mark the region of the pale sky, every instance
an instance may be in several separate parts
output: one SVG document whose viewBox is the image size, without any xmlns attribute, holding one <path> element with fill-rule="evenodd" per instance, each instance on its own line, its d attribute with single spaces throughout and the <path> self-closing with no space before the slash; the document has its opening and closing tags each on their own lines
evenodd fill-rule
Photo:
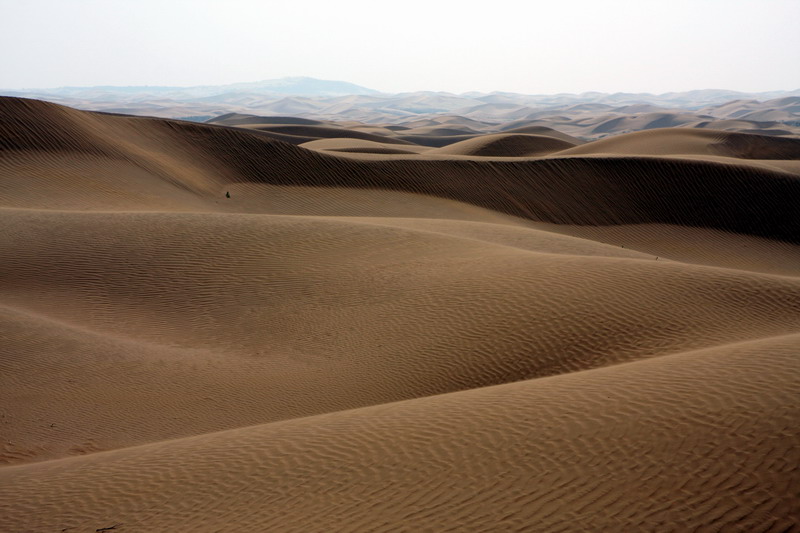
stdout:
<svg viewBox="0 0 800 533">
<path fill-rule="evenodd" d="M 800 0 L 610 0 L 480 1 L 218 0 L 0 0 L 0 89 L 106 85 L 214 85 L 298 76 L 347 81 L 386 92 L 433 90 L 457 92 L 498 90 L 534 94 L 590 91 L 661 92 L 711 88 L 752 92 L 800 89 Z"/>
</svg>

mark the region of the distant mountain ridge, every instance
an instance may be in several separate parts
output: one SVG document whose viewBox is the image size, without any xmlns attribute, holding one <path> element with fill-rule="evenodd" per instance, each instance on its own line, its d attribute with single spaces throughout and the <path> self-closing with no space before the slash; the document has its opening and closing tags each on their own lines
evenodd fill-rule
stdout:
<svg viewBox="0 0 800 533">
<path fill-rule="evenodd" d="M 328 96 L 380 94 L 378 91 L 344 81 L 324 80 L 307 77 L 287 77 L 278 79 L 220 85 L 210 85 L 183 87 L 179 86 L 111 86 L 65 87 L 42 89 L 25 89 L 14 91 L 2 91 L 3 95 L 31 94 L 49 94 L 78 97 L 102 94 L 113 95 L 155 95 L 188 98 L 199 98 L 232 93 L 249 93 L 312 96 Z"/>
</svg>

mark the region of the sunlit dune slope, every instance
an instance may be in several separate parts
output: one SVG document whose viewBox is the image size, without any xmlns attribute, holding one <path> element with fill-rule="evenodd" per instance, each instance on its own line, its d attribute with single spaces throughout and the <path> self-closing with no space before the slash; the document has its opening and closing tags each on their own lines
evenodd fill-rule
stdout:
<svg viewBox="0 0 800 533">
<path fill-rule="evenodd" d="M 17 531 L 117 528 L 138 531 L 215 531 L 237 529 L 296 531 L 364 530 L 557 531 L 681 530 L 794 531 L 799 519 L 794 490 L 798 483 L 797 413 L 795 405 L 800 341 L 793 335 L 648 360 L 637 363 L 234 430 L 76 458 L 0 469 L 0 528 Z"/>
<path fill-rule="evenodd" d="M 47 441 L 45 456 L 68 450 L 82 433 L 103 448 L 156 439 L 162 434 L 179 436 L 241 425 L 241 418 L 254 423 L 563 373 L 735 341 L 790 333 L 800 328 L 800 280 L 658 261 L 652 256 L 532 230 L 498 229 L 482 223 L 460 223 L 456 228 L 430 221 L 417 225 L 402 220 L 220 214 L 92 214 L 3 211 L 7 229 L 2 249 L 17 251 L 2 261 L 2 293 L 7 315 L 8 347 L 19 356 L 5 362 L 6 394 L 23 394 L 47 379 L 47 389 L 24 405 L 31 416 L 14 422 L 15 442 L 25 449 Z M 195 404 L 180 400 L 183 419 L 163 420 L 176 413 L 155 409 L 176 397 L 205 399 L 211 381 L 221 393 Z M 102 383 L 85 386 L 97 359 L 112 354 L 116 363 L 103 370 Z M 132 367 L 143 366 L 170 380 L 146 380 Z M 220 416 L 216 402 L 237 407 L 235 417 Z M 143 410 L 141 422 L 129 427 L 132 412 L 129 404 Z M 78 417 L 69 397 L 82 388 Z M 119 401 L 100 402 L 110 387 Z M 182 382 L 171 375 L 195 376 Z M 48 425 L 36 422 L 49 414 Z"/>
<path fill-rule="evenodd" d="M 381 142 L 350 138 L 336 138 L 332 139 L 320 139 L 304 143 L 300 146 L 304 148 L 321 151 L 326 151 L 350 153 L 391 154 L 411 154 L 424 152 L 429 150 L 429 148 L 415 145 L 407 145 L 399 146 L 395 144 L 389 144 Z"/>
<path fill-rule="evenodd" d="M 539 135 L 523 134 L 494 134 L 463 141 L 440 148 L 435 152 L 442 154 L 465 155 L 496 157 L 522 157 L 543 155 L 572 148 L 574 144 L 556 138 Z"/>
</svg>

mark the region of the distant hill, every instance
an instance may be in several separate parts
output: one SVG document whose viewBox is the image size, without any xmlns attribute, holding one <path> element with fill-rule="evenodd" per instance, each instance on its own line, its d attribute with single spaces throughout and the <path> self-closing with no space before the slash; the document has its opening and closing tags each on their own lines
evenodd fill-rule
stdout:
<svg viewBox="0 0 800 533">
<path fill-rule="evenodd" d="M 323 80 L 307 77 L 289 77 L 279 79 L 211 86 L 177 87 L 173 86 L 104 86 L 82 87 L 65 87 L 45 89 L 29 89 L 14 91 L 0 91 L 5 96 L 36 94 L 91 99 L 101 96 L 130 97 L 155 96 L 184 99 L 204 98 L 227 94 L 245 93 L 271 95 L 326 96 L 360 95 L 379 94 L 378 91 L 343 81 Z"/>
</svg>

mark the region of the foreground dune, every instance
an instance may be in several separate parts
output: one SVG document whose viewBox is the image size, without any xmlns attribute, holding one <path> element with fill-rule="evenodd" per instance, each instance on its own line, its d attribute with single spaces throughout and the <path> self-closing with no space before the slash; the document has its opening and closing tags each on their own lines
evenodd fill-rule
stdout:
<svg viewBox="0 0 800 533">
<path fill-rule="evenodd" d="M 793 335 L 662 357 L 631 364 L 245 428 L 80 457 L 3 469 L 2 514 L 15 530 L 110 527 L 134 530 L 222 531 L 236 529 L 295 531 L 363 530 L 535 530 L 550 531 L 599 530 L 681 530 L 792 531 L 799 519 L 796 502 L 797 464 L 795 395 L 800 336 Z"/>
<path fill-rule="evenodd" d="M 434 150 L 357 138 L 314 140 L 301 147 L 279 142 L 260 131 L 81 112 L 36 101 L 0 98 L 0 216 L 5 230 L 0 235 L 0 404 L 1 408 L 0 531 L 92 531 L 113 526 L 128 531 L 535 530 L 680 530 L 793 531 L 798 525 L 798 350 L 800 346 L 800 179 L 793 169 L 797 141 L 709 132 L 652 131 L 575 146 L 561 139 L 519 134 L 472 139 Z M 512 160 L 476 153 L 486 147 L 534 150 Z"/>
</svg>

